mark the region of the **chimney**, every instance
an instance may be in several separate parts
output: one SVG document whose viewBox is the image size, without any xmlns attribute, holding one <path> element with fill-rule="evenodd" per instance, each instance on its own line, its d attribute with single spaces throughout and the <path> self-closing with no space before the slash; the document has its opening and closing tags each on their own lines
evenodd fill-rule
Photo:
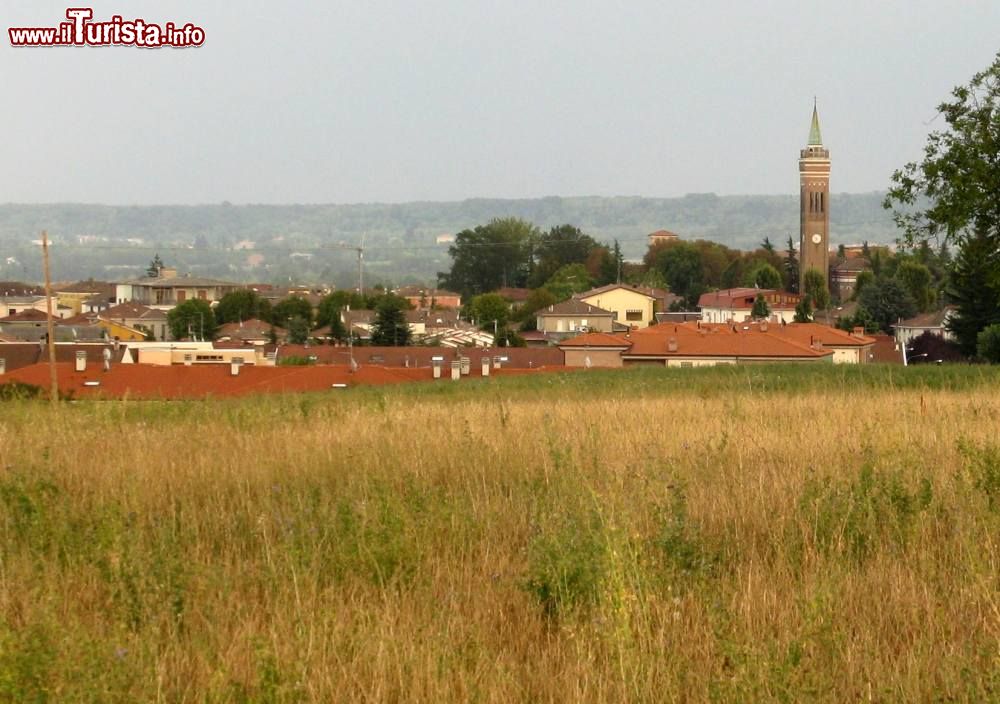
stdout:
<svg viewBox="0 0 1000 704">
<path fill-rule="evenodd" d="M 668 342 L 668 352 L 677 352 L 678 346 L 677 338 L 671 337 Z"/>
<path fill-rule="evenodd" d="M 174 267 L 161 267 L 159 274 L 159 278 L 164 279 L 172 279 L 177 277 L 177 269 Z"/>
<path fill-rule="evenodd" d="M 443 357 L 439 356 L 435 356 L 431 358 L 432 366 L 433 379 L 440 379 L 442 374 Z"/>
<path fill-rule="evenodd" d="M 471 361 L 469 357 L 462 356 L 459 360 L 460 364 L 461 376 L 468 376 L 471 371 Z"/>
<path fill-rule="evenodd" d="M 490 377 L 490 358 L 487 356 L 481 359 L 481 373 L 482 377 Z"/>
<path fill-rule="evenodd" d="M 461 374 L 461 361 L 452 361 L 451 364 L 451 378 L 454 382 L 460 380 Z"/>
<path fill-rule="evenodd" d="M 4 358 L 0 358 L 0 376 L 4 375 L 6 372 L 6 359 Z"/>
<path fill-rule="evenodd" d="M 230 370 L 231 376 L 238 376 L 240 373 L 240 369 L 244 361 L 243 357 L 235 356 L 231 358 Z"/>
<path fill-rule="evenodd" d="M 865 332 L 864 326 L 855 326 L 852 330 L 853 335 L 857 337 L 863 337 Z"/>
<path fill-rule="evenodd" d="M 77 351 L 75 357 L 75 372 L 82 372 L 86 371 L 87 361 L 87 355 L 86 351 Z"/>
<path fill-rule="evenodd" d="M 500 369 L 501 367 L 501 357 L 498 355 L 493 357 L 493 368 L 496 369 Z"/>
<path fill-rule="evenodd" d="M 193 362 L 193 353 L 185 353 L 183 356 L 183 362 L 184 366 L 188 366 L 188 367 L 192 366 Z"/>
</svg>

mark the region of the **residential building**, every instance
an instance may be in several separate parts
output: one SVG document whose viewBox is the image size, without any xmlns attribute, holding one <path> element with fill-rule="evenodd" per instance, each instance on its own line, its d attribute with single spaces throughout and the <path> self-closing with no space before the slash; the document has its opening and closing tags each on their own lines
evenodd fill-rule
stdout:
<svg viewBox="0 0 1000 704">
<path fill-rule="evenodd" d="M 936 335 L 946 340 L 954 340 L 954 336 L 947 329 L 946 325 L 949 319 L 955 314 L 956 310 L 954 306 L 947 306 L 938 311 L 921 314 L 909 319 L 900 321 L 893 326 L 895 339 L 899 345 L 909 346 L 913 339 L 926 332 Z"/>
<path fill-rule="evenodd" d="M 801 299 L 801 295 L 777 290 L 742 287 L 711 292 L 700 295 L 698 304 L 701 314 L 701 321 L 707 323 L 722 323 L 743 322 L 752 319 L 752 309 L 758 296 L 762 296 L 768 304 L 771 312 L 769 319 L 773 322 L 781 322 L 790 323 L 794 321 L 795 309 Z"/>
<path fill-rule="evenodd" d="M 573 296 L 576 299 L 612 313 L 614 321 L 629 328 L 644 328 L 655 323 L 654 315 L 656 298 L 638 287 L 625 284 L 610 284 Z"/>
<path fill-rule="evenodd" d="M 536 312 L 536 327 L 538 331 L 550 336 L 570 336 L 585 332 L 612 332 L 614 321 L 614 313 L 578 299 L 572 299 L 549 306 Z"/>
<path fill-rule="evenodd" d="M 652 246 L 664 243 L 673 242 L 679 240 L 679 237 L 676 233 L 663 229 L 650 233 L 647 237 L 649 246 Z"/>
<path fill-rule="evenodd" d="M 461 309 L 461 294 L 431 287 L 415 286 L 407 286 L 394 290 L 395 294 L 407 300 L 417 310 L 431 309 Z"/>
<path fill-rule="evenodd" d="M 162 268 L 158 277 L 145 277 L 116 284 L 115 299 L 117 303 L 134 302 L 166 311 L 187 300 L 197 299 L 212 303 L 218 302 L 225 294 L 245 287 L 239 284 L 204 277 L 178 276 L 176 270 L 171 268 Z"/>
<path fill-rule="evenodd" d="M 47 314 L 48 305 L 46 295 L 10 295 L 0 296 L 0 318 L 6 318 L 24 313 L 28 310 L 32 310 Z M 71 308 L 59 304 L 58 298 L 52 297 L 52 308 L 53 316 L 60 319 L 67 318 L 73 314 Z"/>
<path fill-rule="evenodd" d="M 688 367 L 767 362 L 816 362 L 858 364 L 870 362 L 876 340 L 857 331 L 850 333 L 810 323 L 785 325 L 765 322 L 740 324 L 714 325 L 697 322 L 661 325 L 623 335 L 609 335 L 602 333 L 590 333 L 566 340 L 558 345 L 566 355 L 566 366 L 602 366 L 607 367 L 645 365 Z"/>
<path fill-rule="evenodd" d="M 76 315 L 85 312 L 85 306 L 91 310 L 102 305 L 106 307 L 115 304 L 116 290 L 116 284 L 100 281 L 91 280 L 83 281 L 72 284 L 55 287 L 55 294 L 60 304 L 72 310 L 71 315 Z"/>
</svg>

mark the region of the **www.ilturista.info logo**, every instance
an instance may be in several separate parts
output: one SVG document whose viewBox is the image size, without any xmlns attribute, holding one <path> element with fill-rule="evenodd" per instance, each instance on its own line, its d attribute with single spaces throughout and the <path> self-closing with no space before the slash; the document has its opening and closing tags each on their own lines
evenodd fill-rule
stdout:
<svg viewBox="0 0 1000 704">
<path fill-rule="evenodd" d="M 100 46 L 130 46 L 146 48 L 184 48 L 201 46 L 205 40 L 205 30 L 191 23 L 180 25 L 170 21 L 159 25 L 140 18 L 125 21 L 121 15 L 113 15 L 109 21 L 93 22 L 93 8 L 67 8 L 66 13 L 67 22 L 61 22 L 55 27 L 24 27 L 7 29 L 12 47 Z"/>
</svg>

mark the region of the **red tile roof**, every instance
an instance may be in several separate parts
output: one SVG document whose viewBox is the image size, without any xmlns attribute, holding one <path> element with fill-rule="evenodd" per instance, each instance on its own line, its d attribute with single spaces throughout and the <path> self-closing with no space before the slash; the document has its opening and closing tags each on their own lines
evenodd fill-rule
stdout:
<svg viewBox="0 0 1000 704">
<path fill-rule="evenodd" d="M 104 372 L 99 365 L 89 365 L 85 372 L 75 372 L 73 364 L 57 364 L 58 383 L 61 393 L 81 398 L 190 399 L 331 390 L 332 384 L 344 384 L 348 386 L 393 384 L 417 381 L 433 381 L 431 368 L 405 369 L 363 365 L 355 372 L 344 366 L 327 365 L 262 367 L 244 365 L 237 376 L 231 376 L 230 365 L 161 366 L 130 364 L 115 364 L 109 372 Z M 0 383 L 17 382 L 48 388 L 49 370 L 47 364 L 36 364 L 7 374 L 0 378 Z M 500 376 L 542 372 L 543 370 L 491 370 L 491 375 Z M 473 365 L 470 376 L 480 377 L 481 369 Z M 438 383 L 452 383 L 447 378 Z M 442 376 L 451 376 L 449 369 Z M 86 383 L 99 382 L 93 386 Z"/>
<path fill-rule="evenodd" d="M 624 350 L 632 346 L 633 341 L 622 335 L 616 335 L 598 332 L 593 332 L 570 338 L 558 344 L 560 348 L 571 347 L 571 348 L 582 347 L 607 347 L 620 348 Z"/>
</svg>

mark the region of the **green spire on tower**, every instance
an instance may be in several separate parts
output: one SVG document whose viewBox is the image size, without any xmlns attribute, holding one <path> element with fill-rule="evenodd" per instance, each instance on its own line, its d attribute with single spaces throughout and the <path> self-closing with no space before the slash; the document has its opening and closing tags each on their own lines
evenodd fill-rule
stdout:
<svg viewBox="0 0 1000 704">
<path fill-rule="evenodd" d="M 809 137 L 808 146 L 821 146 L 822 142 L 817 107 L 815 97 L 814 99 L 814 109 Z"/>
</svg>

